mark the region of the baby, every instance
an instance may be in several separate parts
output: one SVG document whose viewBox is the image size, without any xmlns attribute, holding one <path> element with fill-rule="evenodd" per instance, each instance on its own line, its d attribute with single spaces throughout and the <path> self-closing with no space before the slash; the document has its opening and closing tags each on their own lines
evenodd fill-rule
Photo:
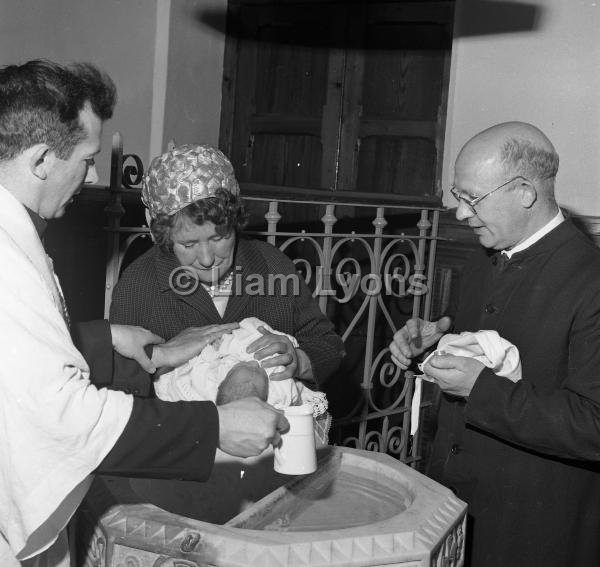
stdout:
<svg viewBox="0 0 600 567">
<path fill-rule="evenodd" d="M 216 404 L 221 405 L 240 399 L 253 396 L 258 398 L 265 402 L 268 400 L 269 388 L 269 379 L 265 370 L 261 367 L 257 361 L 243 361 L 235 364 L 227 374 L 217 389 Z"/>
<path fill-rule="evenodd" d="M 246 353 L 246 347 L 262 336 L 258 328 L 262 327 L 273 333 L 280 334 L 258 318 L 245 318 L 240 323 L 240 327 L 225 335 L 213 343 L 206 346 L 198 356 L 172 371 L 161 376 L 155 382 L 155 390 L 158 397 L 164 401 L 195 400 L 208 400 L 220 405 L 245 397 L 255 396 L 280 409 L 293 405 L 312 404 L 315 417 L 326 414 L 327 402 L 324 393 L 310 390 L 300 382 L 293 379 L 269 381 L 270 375 L 285 370 L 280 366 L 266 369 L 260 366 L 252 354 Z M 296 348 L 298 344 L 294 337 L 286 335 Z"/>
</svg>

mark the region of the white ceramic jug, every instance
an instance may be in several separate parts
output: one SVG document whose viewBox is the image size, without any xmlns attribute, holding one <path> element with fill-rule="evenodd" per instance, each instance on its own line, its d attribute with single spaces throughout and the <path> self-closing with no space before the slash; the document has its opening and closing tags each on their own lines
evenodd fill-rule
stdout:
<svg viewBox="0 0 600 567">
<path fill-rule="evenodd" d="M 305 404 L 300 406 L 291 406 L 284 409 L 285 416 L 290 424 L 290 429 L 285 433 L 281 435 L 281 441 L 274 449 L 274 468 L 276 472 L 294 475 L 313 473 L 316 469 L 316 451 L 314 433 L 313 409 L 312 404 Z"/>
</svg>

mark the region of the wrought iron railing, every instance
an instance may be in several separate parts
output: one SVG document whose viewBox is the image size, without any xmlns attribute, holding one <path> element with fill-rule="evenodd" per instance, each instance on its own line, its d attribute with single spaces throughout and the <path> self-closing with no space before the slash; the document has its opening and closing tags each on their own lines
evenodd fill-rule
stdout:
<svg viewBox="0 0 600 567">
<path fill-rule="evenodd" d="M 443 310 L 443 290 L 435 293 L 435 254 L 440 207 L 401 203 L 392 196 L 377 203 L 366 202 L 363 195 L 336 192 L 334 201 L 330 193 L 255 186 L 242 183 L 242 192 L 255 220 L 248 232 L 257 238 L 264 238 L 290 256 L 306 279 L 322 311 L 331 318 L 345 343 L 349 357 L 357 363 L 347 363 L 335 379 L 344 399 L 342 415 L 333 406 L 334 420 L 330 439 L 339 444 L 388 453 L 408 463 L 414 463 L 421 459 L 419 430 L 411 436 L 411 407 L 415 386 L 412 372 L 401 372 L 391 361 L 388 346 L 393 333 L 407 318 L 417 316 L 429 318 L 433 309 L 439 313 Z M 113 289 L 118 279 L 125 255 L 138 238 L 148 238 L 148 227 L 125 227 L 120 224 L 124 214 L 123 197 L 128 192 L 139 192 L 143 169 L 141 161 L 135 155 L 123 155 L 121 136 L 117 133 L 113 138 L 110 191 L 112 196 L 106 210 L 108 217 L 108 256 L 106 276 L 105 314 L 107 318 Z M 320 211 L 320 216 L 298 228 L 298 222 L 288 223 L 285 214 L 302 207 Z M 261 216 L 264 222 L 262 228 L 255 223 Z M 425 409 L 430 403 L 420 402 L 421 409 Z"/>
</svg>

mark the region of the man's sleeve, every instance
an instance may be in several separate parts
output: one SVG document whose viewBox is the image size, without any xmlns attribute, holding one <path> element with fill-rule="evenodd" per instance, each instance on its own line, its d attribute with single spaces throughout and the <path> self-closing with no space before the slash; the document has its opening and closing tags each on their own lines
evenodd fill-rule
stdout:
<svg viewBox="0 0 600 567">
<path fill-rule="evenodd" d="M 217 407 L 211 402 L 165 402 L 155 399 L 134 398 L 134 404 L 130 418 L 121 436 L 95 472 L 101 474 L 148 478 L 206 481 L 212 471 L 219 434 L 219 424 Z"/>
<path fill-rule="evenodd" d="M 164 402 L 160 400 L 135 397 L 130 418 L 121 436 L 95 472 L 103 474 L 137 477 L 161 478 L 203 481 L 208 478 L 212 469 L 218 438 L 219 427 L 217 408 L 210 402 Z M 121 390 L 138 396 L 148 396 L 151 390 L 151 378 L 135 360 L 130 360 L 113 351 L 109 321 L 99 320 L 73 325 L 71 330 L 74 342 L 90 366 L 90 379 L 95 386 Z"/>
<path fill-rule="evenodd" d="M 122 356 L 113 350 L 110 323 L 104 319 L 72 324 L 71 333 L 74 344 L 84 357 L 90 368 L 90 381 L 98 387 L 105 387 L 144 397 L 150 396 L 152 392 L 152 378 L 136 361 Z"/>
</svg>

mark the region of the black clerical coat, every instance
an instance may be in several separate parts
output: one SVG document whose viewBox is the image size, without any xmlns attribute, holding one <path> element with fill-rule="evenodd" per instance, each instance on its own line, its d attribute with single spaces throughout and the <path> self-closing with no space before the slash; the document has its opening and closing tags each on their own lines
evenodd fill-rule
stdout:
<svg viewBox="0 0 600 567">
<path fill-rule="evenodd" d="M 567 220 L 525 251 L 518 253 L 506 263 L 498 253 L 477 252 L 464 275 L 455 324 L 456 332 L 492 329 L 519 348 L 522 361 L 522 380 L 516 384 L 484 369 L 467 400 L 442 396 L 438 429 L 429 474 L 455 491 L 469 505 L 472 567 L 568 567 L 598 567 L 600 561 L 600 251 Z"/>
</svg>

